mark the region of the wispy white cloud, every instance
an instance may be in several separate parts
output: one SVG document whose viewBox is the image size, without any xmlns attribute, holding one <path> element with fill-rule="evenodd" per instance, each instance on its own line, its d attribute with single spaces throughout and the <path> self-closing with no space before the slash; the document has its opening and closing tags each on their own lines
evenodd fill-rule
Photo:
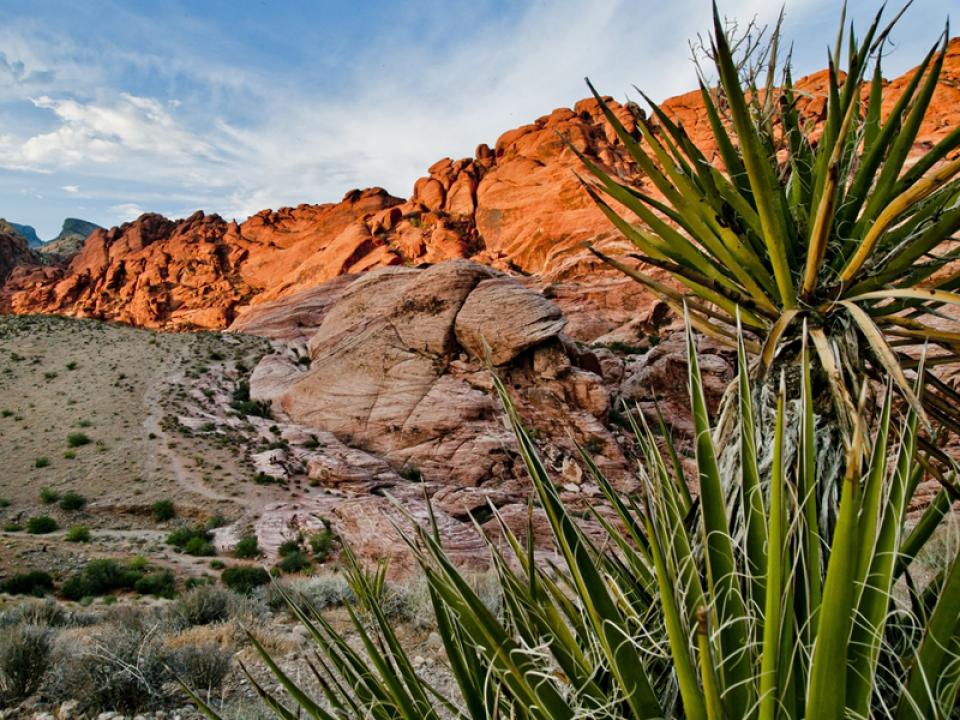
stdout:
<svg viewBox="0 0 960 720">
<path fill-rule="evenodd" d="M 681 0 L 653 5 L 632 0 L 559 0 L 532 4 L 510 21 L 464 26 L 453 13 L 431 30 L 453 38 L 438 56 L 435 46 L 403 33 L 333 69 L 334 81 L 320 91 L 307 77 L 289 77 L 275 69 L 235 67 L 170 38 L 168 47 L 143 49 L 109 45 L 92 54 L 69 38 L 51 37 L 35 27 L 0 28 L 0 103 L 31 100 L 30 122 L 15 123 L 0 135 L 0 170 L 35 173 L 52 188 L 97 201 L 102 225 L 132 219 L 142 208 L 177 214 L 200 208 L 240 219 L 265 207 L 336 200 L 353 187 L 379 185 L 404 196 L 429 165 L 443 156 L 468 156 L 479 142 L 493 143 L 502 132 L 587 95 L 582 76 L 589 75 L 601 91 L 623 98 L 634 83 L 659 99 L 692 88 L 695 78 L 686 41 L 709 23 L 704 0 Z M 800 47 L 809 44 L 803 29 L 816 26 L 820 44 L 806 57 L 817 58 L 828 38 L 819 27 L 828 15 L 831 28 L 835 11 L 831 0 L 790 0 L 787 29 Z M 727 15 L 771 21 L 780 8 L 761 0 L 724 2 Z M 161 77 L 157 92 L 132 91 L 129 77 Z M 190 92 L 166 93 L 174 77 L 188 76 Z M 196 28 L 199 37 L 216 29 Z M 807 69 L 821 65 L 813 58 Z"/>
</svg>

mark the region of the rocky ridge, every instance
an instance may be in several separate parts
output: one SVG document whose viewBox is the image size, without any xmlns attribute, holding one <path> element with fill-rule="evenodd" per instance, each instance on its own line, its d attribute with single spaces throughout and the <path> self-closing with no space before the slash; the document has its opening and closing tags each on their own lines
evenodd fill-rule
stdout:
<svg viewBox="0 0 960 720">
<path fill-rule="evenodd" d="M 587 293 L 594 282 L 607 283 L 602 305 L 589 306 L 590 313 L 606 309 L 612 314 L 590 333 L 608 332 L 629 314 L 623 306 L 627 283 L 609 278 L 581 245 L 586 240 L 616 250 L 622 241 L 582 189 L 575 174 L 582 167 L 570 145 L 611 171 L 644 188 L 644 181 L 592 98 L 505 133 L 491 146 L 480 145 L 472 158 L 439 160 L 415 184 L 410 199 L 402 200 L 379 188 L 351 191 L 338 203 L 262 211 L 240 224 L 200 212 L 175 222 L 151 213 L 118 228 L 94 231 L 76 256 L 52 266 L 41 266 L 22 258 L 0 291 L 0 312 L 46 312 L 111 319 L 152 328 L 224 328 L 262 303 L 270 303 L 344 274 L 360 273 L 377 267 L 429 264 L 464 257 L 514 274 L 533 275 L 542 283 L 572 284 L 577 292 Z M 915 150 L 930 147 L 960 123 L 960 39 L 950 43 L 942 77 Z M 662 107 L 680 122 L 709 158 L 716 155 L 699 91 L 665 100 Z M 797 81 L 800 111 L 814 123 L 824 120 L 824 71 Z M 629 132 L 636 134 L 636 122 L 647 121 L 635 105 L 610 104 Z M 888 112 L 907 76 L 890 81 L 886 101 Z"/>
</svg>

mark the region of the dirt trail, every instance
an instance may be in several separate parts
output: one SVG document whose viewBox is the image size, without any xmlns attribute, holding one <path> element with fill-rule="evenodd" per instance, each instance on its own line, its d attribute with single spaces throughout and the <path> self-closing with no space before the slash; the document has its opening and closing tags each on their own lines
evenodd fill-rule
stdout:
<svg viewBox="0 0 960 720">
<path fill-rule="evenodd" d="M 181 490 L 212 500 L 223 502 L 236 502 L 234 498 L 211 489 L 203 480 L 187 469 L 184 456 L 178 452 L 168 433 L 164 430 L 162 420 L 165 413 L 160 399 L 173 386 L 186 384 L 186 376 L 181 368 L 171 373 L 157 376 L 144 395 L 144 403 L 148 411 L 143 423 L 145 430 L 157 438 L 148 451 L 148 461 L 157 467 L 162 463 L 161 456 L 166 459 L 166 465 L 173 471 L 175 481 Z M 176 367 L 182 368 L 183 362 L 191 354 L 189 348 L 183 347 L 176 359 Z"/>
</svg>

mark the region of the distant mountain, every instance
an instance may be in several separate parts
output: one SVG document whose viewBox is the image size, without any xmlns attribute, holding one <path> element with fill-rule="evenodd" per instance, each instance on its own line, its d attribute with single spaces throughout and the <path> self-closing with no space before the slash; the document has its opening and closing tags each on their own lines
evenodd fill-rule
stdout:
<svg viewBox="0 0 960 720">
<path fill-rule="evenodd" d="M 39 248 L 41 252 L 63 256 L 71 256 L 77 253 L 83 245 L 89 235 L 94 231 L 102 228 L 94 223 L 76 218 L 66 218 L 64 222 L 60 233 L 54 238 Z"/>
<path fill-rule="evenodd" d="M 9 225 L 21 236 L 26 239 L 30 248 L 34 249 L 38 248 L 44 243 L 38 236 L 35 229 L 31 226 L 11 222 Z"/>
</svg>

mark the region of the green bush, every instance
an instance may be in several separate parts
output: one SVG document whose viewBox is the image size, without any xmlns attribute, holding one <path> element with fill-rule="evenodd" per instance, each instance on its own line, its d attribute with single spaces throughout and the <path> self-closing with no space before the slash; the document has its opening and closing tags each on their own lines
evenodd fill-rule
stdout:
<svg viewBox="0 0 960 720">
<path fill-rule="evenodd" d="M 257 587 L 265 585 L 270 582 L 270 574 L 262 568 L 256 567 L 249 567 L 240 566 L 225 569 L 221 574 L 221 581 L 224 585 L 238 593 L 244 594 L 248 594 Z"/>
<path fill-rule="evenodd" d="M 84 569 L 68 578 L 61 587 L 60 595 L 69 600 L 80 600 L 84 598 L 106 595 L 118 590 L 135 590 L 137 582 L 146 577 L 146 567 L 135 558 L 124 565 L 111 558 L 102 558 L 89 561 Z"/>
<path fill-rule="evenodd" d="M 212 556 L 216 554 L 215 548 L 212 544 L 201 537 L 192 537 L 183 547 L 183 552 L 192 556 Z"/>
<path fill-rule="evenodd" d="M 214 570 L 223 570 L 227 565 L 221 560 L 216 559 L 209 562 L 209 567 Z"/>
<path fill-rule="evenodd" d="M 173 573 L 168 568 L 143 575 L 134 584 L 133 588 L 138 594 L 145 595 L 150 595 L 158 597 L 171 598 L 175 596 L 175 578 Z"/>
<path fill-rule="evenodd" d="M 27 532 L 31 534 L 45 534 L 50 533 L 58 529 L 58 524 L 54 519 L 46 515 L 30 517 L 27 522 Z"/>
<path fill-rule="evenodd" d="M 6 593 L 14 595 L 31 595 L 39 597 L 51 592 L 54 586 L 52 578 L 47 572 L 35 570 L 17 574 L 0 583 L 0 590 Z"/>
<path fill-rule="evenodd" d="M 8 507 L 11 505 L 11 502 L 8 498 L 4 497 L 0 497 L 0 509 Z"/>
<path fill-rule="evenodd" d="M 44 468 L 50 466 L 50 462 L 49 457 L 43 456 L 35 459 L 34 466 L 37 468 Z"/>
<path fill-rule="evenodd" d="M 60 493 L 50 488 L 44 487 L 39 491 L 39 498 L 42 503 L 46 505 L 52 504 L 56 502 L 61 498 Z"/>
<path fill-rule="evenodd" d="M 311 561 L 308 555 L 300 549 L 295 551 L 288 553 L 281 558 L 276 567 L 285 573 L 299 573 L 311 566 Z"/>
<path fill-rule="evenodd" d="M 204 527 L 209 530 L 220 528 L 227 524 L 226 518 L 221 513 L 216 513 L 207 520 Z"/>
<path fill-rule="evenodd" d="M 318 562 L 324 562 L 329 556 L 333 545 L 334 537 L 329 519 L 323 518 L 324 529 L 322 531 L 312 534 L 309 539 L 310 546 L 314 556 Z"/>
<path fill-rule="evenodd" d="M 85 507 L 87 501 L 85 497 L 71 490 L 65 493 L 60 499 L 59 505 L 62 510 L 69 511 L 78 511 Z"/>
<path fill-rule="evenodd" d="M 91 533 L 89 527 L 85 525 L 79 524 L 70 527 L 65 534 L 64 539 L 68 542 L 78 542 L 85 543 L 90 541 L 91 537 Z"/>
<path fill-rule="evenodd" d="M 92 442 L 91 438 L 83 432 L 75 432 L 69 434 L 67 437 L 67 444 L 71 447 L 78 447 L 86 445 Z"/>
<path fill-rule="evenodd" d="M 259 556 L 260 552 L 258 544 L 258 539 L 256 535 L 250 535 L 242 538 L 238 541 L 234 547 L 233 553 L 235 558 L 254 558 Z"/>
<path fill-rule="evenodd" d="M 171 531 L 168 535 L 166 540 L 167 544 L 174 546 L 190 555 L 212 555 L 216 553 L 211 543 L 212 534 L 202 526 L 182 526 Z"/>
<path fill-rule="evenodd" d="M 155 501 L 151 507 L 152 516 L 155 522 L 164 522 L 176 517 L 176 512 L 174 504 L 171 500 L 165 500 Z"/>
<path fill-rule="evenodd" d="M 278 554 L 282 557 L 298 552 L 302 551 L 301 543 L 297 540 L 286 540 L 278 548 Z"/>
<path fill-rule="evenodd" d="M 21 525 L 14 521 L 9 521 L 4 524 L 3 529 L 6 532 L 18 532 L 23 529 Z"/>
</svg>

